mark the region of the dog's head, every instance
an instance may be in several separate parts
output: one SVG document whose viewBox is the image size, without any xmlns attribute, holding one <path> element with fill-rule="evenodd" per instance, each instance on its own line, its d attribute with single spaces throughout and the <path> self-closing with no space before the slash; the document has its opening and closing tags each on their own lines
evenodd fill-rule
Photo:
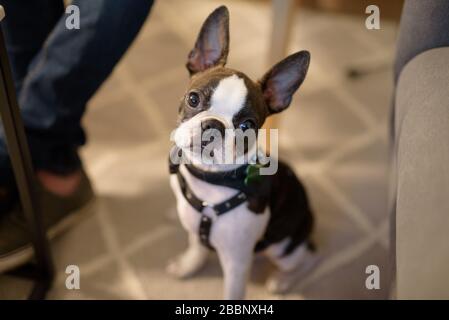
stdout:
<svg viewBox="0 0 449 320">
<path fill-rule="evenodd" d="M 293 95 L 302 83 L 308 70 L 310 55 L 307 51 L 300 51 L 289 56 L 270 69 L 259 81 L 255 82 L 241 72 L 225 67 L 229 50 L 229 13 L 226 7 L 222 6 L 211 13 L 204 23 L 199 34 L 196 42 L 188 57 L 187 68 L 190 74 L 190 83 L 179 107 L 179 124 L 175 132 L 174 138 L 176 145 L 184 150 L 192 157 L 198 157 L 201 152 L 213 139 L 204 138 L 204 133 L 211 131 L 222 134 L 221 146 L 214 145 L 214 149 L 234 146 L 234 136 L 232 141 L 226 141 L 224 133 L 231 131 L 245 132 L 252 129 L 257 133 L 257 129 L 261 128 L 266 118 L 271 115 L 285 110 L 290 104 Z M 197 135 L 203 135 L 203 140 L 199 148 L 195 149 L 194 142 Z M 253 150 L 254 145 L 245 145 L 245 153 Z"/>
</svg>

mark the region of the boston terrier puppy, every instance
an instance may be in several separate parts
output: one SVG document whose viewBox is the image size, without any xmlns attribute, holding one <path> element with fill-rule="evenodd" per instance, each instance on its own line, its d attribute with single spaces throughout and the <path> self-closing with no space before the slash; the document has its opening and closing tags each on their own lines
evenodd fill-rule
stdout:
<svg viewBox="0 0 449 320">
<path fill-rule="evenodd" d="M 229 14 L 226 7 L 222 6 L 211 13 L 202 26 L 195 45 L 188 57 L 187 68 L 190 74 L 190 84 L 179 106 L 179 124 L 174 132 L 175 154 L 182 153 L 191 163 L 175 164 L 170 160 L 170 182 L 177 201 L 177 209 L 181 223 L 188 233 L 189 244 L 187 250 L 168 265 L 167 271 L 176 277 L 185 278 L 195 273 L 205 264 L 209 252 L 214 250 L 218 255 L 224 274 L 224 298 L 229 299 L 244 299 L 246 284 L 254 252 L 263 252 L 277 267 L 277 271 L 268 279 L 267 286 L 273 292 L 284 292 L 297 277 L 297 271 L 314 259 L 314 249 L 310 239 L 313 223 L 312 212 L 303 186 L 288 165 L 279 160 L 277 172 L 272 175 L 258 175 L 259 166 L 246 163 L 235 164 L 223 163 L 203 163 L 199 157 L 200 153 L 191 148 L 196 131 L 202 133 L 207 130 L 214 129 L 221 133 L 227 130 L 258 130 L 268 116 L 285 110 L 290 104 L 293 95 L 305 79 L 311 55 L 306 50 L 294 53 L 274 66 L 259 81 L 254 82 L 242 72 L 225 67 L 229 48 Z M 248 159 L 255 155 L 254 145 L 245 145 L 244 156 Z M 223 142 L 223 149 L 230 145 Z M 201 143 L 200 152 L 206 144 Z"/>
</svg>

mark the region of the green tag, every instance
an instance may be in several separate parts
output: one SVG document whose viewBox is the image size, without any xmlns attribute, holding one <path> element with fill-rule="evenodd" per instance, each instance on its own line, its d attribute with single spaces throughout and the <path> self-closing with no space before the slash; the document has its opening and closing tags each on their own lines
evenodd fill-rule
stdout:
<svg viewBox="0 0 449 320">
<path fill-rule="evenodd" d="M 246 170 L 246 177 L 244 181 L 245 185 L 247 185 L 251 184 L 255 182 L 261 182 L 260 169 L 262 166 L 258 164 L 254 164 L 256 165 L 249 165 Z"/>
</svg>

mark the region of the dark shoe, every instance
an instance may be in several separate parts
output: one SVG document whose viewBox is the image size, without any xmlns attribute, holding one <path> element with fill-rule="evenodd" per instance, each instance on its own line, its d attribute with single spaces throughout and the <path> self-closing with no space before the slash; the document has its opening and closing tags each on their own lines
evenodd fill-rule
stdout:
<svg viewBox="0 0 449 320">
<path fill-rule="evenodd" d="M 12 210 L 14 206 L 18 203 L 18 195 L 14 177 L 12 171 L 8 168 L 0 167 L 1 172 L 0 177 L 0 218 L 3 214 Z"/>
<path fill-rule="evenodd" d="M 51 239 L 62 233 L 77 222 L 88 213 L 93 212 L 94 194 L 90 182 L 84 171 L 82 171 L 82 176 L 79 187 L 73 194 L 67 197 L 63 197 L 52 193 L 47 190 L 39 183 L 37 188 L 38 196 L 42 206 L 43 221 L 48 237 Z M 14 268 L 26 263 L 32 259 L 34 252 L 30 238 L 30 234 L 23 210 L 19 204 L 14 209 L 0 216 L 0 273 Z"/>
<path fill-rule="evenodd" d="M 0 217 L 4 214 L 12 210 L 15 204 L 17 204 L 18 200 L 17 192 L 15 187 L 10 187 L 0 186 Z"/>
</svg>

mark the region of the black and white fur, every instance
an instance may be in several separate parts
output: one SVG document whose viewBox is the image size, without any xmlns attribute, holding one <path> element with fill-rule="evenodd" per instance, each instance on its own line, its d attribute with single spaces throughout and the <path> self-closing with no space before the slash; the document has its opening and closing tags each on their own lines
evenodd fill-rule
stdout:
<svg viewBox="0 0 449 320">
<path fill-rule="evenodd" d="M 216 9 L 207 19 L 203 25 L 195 45 L 188 58 L 187 67 L 191 76 L 189 88 L 179 107 L 179 123 L 174 136 L 175 143 L 192 158 L 198 157 L 187 150 L 191 143 L 193 130 L 209 119 L 214 119 L 226 128 L 237 129 L 241 122 L 249 119 L 256 128 L 261 128 L 267 116 L 282 111 L 288 107 L 294 93 L 304 80 L 308 68 L 310 57 L 309 52 L 303 51 L 293 54 L 276 65 L 262 77 L 260 81 L 254 82 L 242 73 L 225 67 L 229 46 L 229 16 L 227 8 L 223 6 Z M 244 203 L 218 218 L 211 212 L 202 212 L 214 220 L 210 235 L 210 242 L 217 252 L 224 274 L 224 298 L 229 299 L 242 299 L 245 295 L 245 289 L 256 243 L 268 232 L 273 241 L 262 251 L 278 266 L 278 271 L 268 280 L 268 288 L 272 291 L 283 291 L 290 286 L 296 270 L 301 263 L 313 260 L 308 244 L 313 219 L 302 186 L 289 168 L 285 164 L 275 178 L 279 192 L 261 212 L 254 212 Z M 200 243 L 198 235 L 200 215 L 187 201 L 181 191 L 176 174 L 172 174 L 170 178 L 171 186 L 175 194 L 180 221 L 189 234 L 188 249 L 180 256 L 169 264 L 167 269 L 170 274 L 180 278 L 188 277 L 197 271 L 205 264 L 209 250 Z M 196 196 L 210 203 L 220 203 L 235 195 L 239 191 L 227 187 L 210 184 L 192 175 L 182 164 L 179 170 Z M 227 171 L 239 166 L 230 164 L 216 165 L 196 164 L 197 168 L 206 171 Z M 283 254 L 292 240 L 292 236 L 304 238 L 288 255 Z M 195 107 L 191 107 L 187 100 L 191 92 L 197 93 L 201 102 Z M 283 227 L 290 223 L 298 225 L 293 231 Z M 254 146 L 247 150 L 249 156 L 256 152 Z M 285 221 L 276 225 L 269 225 L 274 221 Z M 287 199 L 282 201 L 280 195 L 284 195 Z M 277 203 L 278 199 L 284 203 Z"/>
</svg>

